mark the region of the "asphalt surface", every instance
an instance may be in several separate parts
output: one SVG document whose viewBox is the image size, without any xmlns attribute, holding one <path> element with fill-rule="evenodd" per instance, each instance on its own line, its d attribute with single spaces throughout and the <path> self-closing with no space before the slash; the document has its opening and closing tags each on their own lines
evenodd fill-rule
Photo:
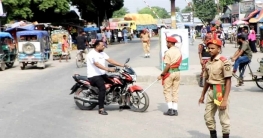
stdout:
<svg viewBox="0 0 263 138">
<path fill-rule="evenodd" d="M 146 91 L 150 98 L 150 105 L 148 109 L 145 113 L 138 113 L 127 110 L 119 111 L 118 105 L 112 105 L 104 107 L 108 110 L 109 116 L 98 115 L 97 108 L 91 111 L 86 111 L 78 109 L 75 104 L 73 99 L 73 95 L 69 95 L 70 89 L 74 83 L 74 81 L 71 76 L 76 73 L 86 75 L 86 68 L 76 68 L 74 57 L 68 63 L 64 61 L 62 63 L 50 60 L 46 69 L 28 68 L 22 71 L 16 62 L 16 67 L 0 72 L 1 79 L 0 84 L 0 138 L 79 138 L 83 137 L 94 138 L 100 137 L 107 138 L 119 137 L 134 138 L 209 138 L 209 133 L 207 129 L 203 118 L 205 105 L 198 106 L 197 102 L 203 89 L 194 85 L 180 85 L 179 100 L 179 116 L 175 117 L 169 117 L 162 115 L 167 109 L 162 92 L 162 86 L 159 81 Z M 245 83 L 245 86 L 237 88 L 233 86 L 231 93 L 230 113 L 231 123 L 231 138 L 247 138 L 249 137 L 258 138 L 262 137 L 263 133 L 262 129 L 263 123 L 262 117 L 263 113 L 262 108 L 263 103 L 262 100 L 263 92 L 253 83 Z M 127 44 L 118 44 L 111 46 L 105 50 L 111 58 L 115 59 L 120 62 L 124 62 L 127 58 L 131 58 L 129 64 L 131 67 L 150 66 L 157 66 L 159 61 L 156 61 L 156 58 L 144 59 L 143 54 L 142 47 L 139 40 L 134 40 Z M 221 131 L 221 127 L 217 116 L 216 115 L 217 123 L 218 137 L 222 136 Z M 154 50 L 157 47 L 158 39 L 152 41 L 151 45 Z M 150 84 L 139 82 L 137 84 L 145 88 Z M 198 43 L 197 41 L 190 53 L 196 53 L 197 48 L 195 47 Z M 192 64 L 196 58 L 190 58 L 190 64 Z"/>
</svg>

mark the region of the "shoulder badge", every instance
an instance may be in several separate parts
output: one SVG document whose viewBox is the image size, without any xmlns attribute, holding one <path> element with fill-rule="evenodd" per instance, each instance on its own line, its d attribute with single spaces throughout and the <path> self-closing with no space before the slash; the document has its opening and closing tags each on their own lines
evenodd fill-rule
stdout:
<svg viewBox="0 0 263 138">
<path fill-rule="evenodd" d="M 219 58 L 222 62 L 228 61 L 226 60 L 228 59 L 222 56 Z"/>
</svg>

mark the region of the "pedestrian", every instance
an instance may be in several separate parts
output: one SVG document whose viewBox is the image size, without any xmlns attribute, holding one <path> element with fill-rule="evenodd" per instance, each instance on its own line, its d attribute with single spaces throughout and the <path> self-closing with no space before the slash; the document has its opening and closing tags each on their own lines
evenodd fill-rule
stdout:
<svg viewBox="0 0 263 138">
<path fill-rule="evenodd" d="M 204 83 L 202 82 L 204 82 L 203 75 L 205 69 L 205 65 L 210 57 L 210 55 L 207 43 L 209 42 L 207 41 L 211 40 L 211 38 L 208 34 L 207 36 L 205 36 L 203 43 L 198 46 L 199 48 L 198 53 L 200 61 L 200 64 L 202 68 L 200 76 L 199 86 L 202 87 L 203 87 Z"/>
<path fill-rule="evenodd" d="M 258 52 L 256 46 L 256 34 L 253 26 L 252 25 L 250 32 L 248 36 L 249 44 L 250 47 L 253 52 L 253 53 L 257 53 Z"/>
<path fill-rule="evenodd" d="M 214 27 L 210 27 L 212 28 L 210 29 L 212 34 L 212 39 L 218 39 L 218 36 L 216 32 L 218 30 Z"/>
<path fill-rule="evenodd" d="M 122 30 L 124 42 L 127 43 L 128 43 L 128 32 L 125 26 L 123 30 Z"/>
<path fill-rule="evenodd" d="M 144 31 L 142 32 L 140 37 L 143 45 L 143 49 L 145 54 L 145 58 L 150 58 L 150 37 L 147 31 L 146 30 L 142 30 Z"/>
<path fill-rule="evenodd" d="M 109 30 L 106 32 L 107 40 L 107 44 L 110 45 L 111 43 L 111 39 L 112 35 L 111 30 Z"/>
<path fill-rule="evenodd" d="M 221 40 L 217 39 L 212 39 L 207 43 L 211 57 L 208 61 L 205 67 L 204 77 L 206 81 L 200 98 L 199 100 L 199 104 L 204 103 L 205 95 L 208 89 L 208 91 L 206 101 L 205 113 L 204 117 L 206 124 L 206 125 L 210 132 L 211 138 L 217 138 L 216 126 L 215 119 L 214 117 L 217 110 L 219 111 L 219 118 L 222 128 L 223 138 L 229 138 L 230 130 L 229 106 L 229 95 L 231 87 L 231 80 L 232 74 L 231 63 L 224 57 L 220 55 L 221 47 L 222 49 L 222 44 Z"/>
<path fill-rule="evenodd" d="M 179 48 L 174 45 L 178 42 L 174 37 L 167 37 L 166 42 L 167 40 L 167 46 L 168 50 L 165 53 L 164 59 L 165 67 L 165 68 L 162 73 L 158 78 L 158 80 L 161 80 L 162 78 L 163 90 L 164 96 L 166 101 L 168 105 L 168 111 L 164 113 L 164 115 L 173 116 L 178 116 L 178 110 L 177 112 L 178 102 L 178 95 L 180 80 L 180 72 L 179 67 L 182 61 L 182 55 Z"/>
<path fill-rule="evenodd" d="M 118 32 L 118 36 L 117 34 L 118 38 L 118 42 L 120 43 L 122 39 L 122 35 L 123 37 L 121 30 L 119 28 Z"/>
<path fill-rule="evenodd" d="M 207 30 L 204 25 L 203 28 L 201 30 L 201 37 L 204 42 L 205 38 L 205 37 L 207 33 Z"/>
<path fill-rule="evenodd" d="M 59 61 L 60 63 L 63 56 L 67 57 L 66 58 L 66 62 L 68 62 L 69 51 L 68 53 L 69 44 L 66 36 L 67 35 L 63 35 L 62 46 L 62 51 Z"/>
</svg>

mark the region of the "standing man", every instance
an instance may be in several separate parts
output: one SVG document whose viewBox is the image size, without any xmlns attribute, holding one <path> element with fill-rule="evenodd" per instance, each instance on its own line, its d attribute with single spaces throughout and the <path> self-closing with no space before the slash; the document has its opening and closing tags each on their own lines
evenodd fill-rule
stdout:
<svg viewBox="0 0 263 138">
<path fill-rule="evenodd" d="M 207 93 L 205 113 L 204 117 L 206 124 L 206 125 L 210 132 L 211 138 L 217 138 L 216 126 L 215 119 L 215 114 L 218 109 L 219 113 L 219 117 L 222 128 L 223 138 L 229 138 L 230 130 L 229 106 L 229 95 L 231 87 L 231 76 L 232 78 L 231 64 L 226 58 L 221 56 L 220 54 L 222 45 L 221 41 L 217 39 L 212 39 L 207 43 L 209 48 L 209 52 L 211 56 L 205 67 L 204 77 L 206 80 L 201 96 L 199 100 L 199 106 L 201 104 L 200 103 L 204 103 L 205 95 L 208 89 L 209 89 L 208 93 Z"/>
<path fill-rule="evenodd" d="M 201 66 L 202 68 L 200 76 L 200 79 L 199 86 L 202 87 L 204 86 L 203 82 L 204 82 L 203 78 L 203 74 L 205 70 L 205 65 L 210 57 L 210 55 L 207 43 L 208 43 L 209 40 L 211 40 L 211 37 L 207 36 L 205 36 L 204 41 L 202 44 L 199 44 L 198 53 L 200 61 Z"/>
<path fill-rule="evenodd" d="M 178 104 L 178 95 L 180 79 L 180 72 L 179 67 L 182 61 L 182 55 L 179 48 L 175 47 L 175 43 L 177 43 L 177 40 L 173 37 L 167 37 L 167 46 L 168 50 L 165 53 L 164 62 L 166 66 L 162 73 L 158 78 L 158 80 L 163 80 L 163 87 L 164 91 L 163 91 L 165 98 L 166 101 L 168 105 L 168 111 L 164 113 L 164 115 L 173 116 L 178 116 L 177 108 Z"/>
<path fill-rule="evenodd" d="M 141 40 L 142 42 L 145 55 L 145 58 L 150 58 L 150 37 L 147 31 L 145 30 L 143 30 L 143 32 L 140 37 L 141 37 Z"/>
<path fill-rule="evenodd" d="M 111 43 L 111 38 L 112 34 L 110 30 L 109 29 L 106 33 L 108 45 L 112 44 Z"/>
<path fill-rule="evenodd" d="M 116 70 L 114 69 L 105 67 L 105 61 L 107 61 L 112 64 L 118 66 L 124 67 L 125 66 L 117 62 L 112 59 L 110 59 L 108 55 L 104 52 L 103 52 L 105 48 L 105 43 L 101 40 L 97 40 L 94 45 L 94 49 L 91 50 L 87 55 L 87 76 L 89 79 L 92 85 L 98 88 L 99 90 L 99 95 L 98 99 L 99 103 L 99 109 L 98 113 L 102 115 L 108 115 L 108 114 L 104 109 L 104 105 L 106 89 L 105 86 L 105 80 L 107 83 L 108 79 L 108 78 L 106 74 L 106 71 L 113 72 Z"/>
<path fill-rule="evenodd" d="M 193 26 L 190 31 L 190 37 L 191 39 L 190 44 L 193 45 L 195 38 L 195 31 Z"/>
</svg>

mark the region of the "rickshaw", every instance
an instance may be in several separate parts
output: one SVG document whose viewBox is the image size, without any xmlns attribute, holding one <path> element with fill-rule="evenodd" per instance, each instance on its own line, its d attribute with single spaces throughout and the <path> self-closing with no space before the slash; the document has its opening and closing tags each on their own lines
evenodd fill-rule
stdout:
<svg viewBox="0 0 263 138">
<path fill-rule="evenodd" d="M 68 39 L 69 44 L 68 55 L 70 60 L 71 58 L 70 51 L 72 47 L 72 42 L 71 37 L 68 31 L 66 30 L 55 30 L 51 31 L 51 49 L 53 57 L 53 60 L 59 59 L 61 56 L 65 57 L 67 55 L 63 55 L 62 52 L 62 45 L 63 35 L 67 35 L 66 36 Z"/>
<path fill-rule="evenodd" d="M 49 60 L 50 56 L 50 39 L 49 35 L 47 31 L 34 30 L 32 31 L 21 31 L 17 32 L 18 50 L 19 55 L 18 58 L 19 63 L 21 70 L 24 70 L 27 65 L 30 64 L 33 66 L 36 64 L 36 66 L 41 68 L 43 69 L 46 67 L 45 62 L 47 62 Z"/>
<path fill-rule="evenodd" d="M 1 45 L 0 50 L 0 71 L 4 71 L 6 67 L 9 68 L 13 67 L 16 57 L 17 57 L 17 56 L 15 43 L 14 45 L 13 41 L 13 37 L 9 34 L 11 33 L 5 32 L 0 32 L 0 40 L 1 38 L 0 45 Z"/>
</svg>

